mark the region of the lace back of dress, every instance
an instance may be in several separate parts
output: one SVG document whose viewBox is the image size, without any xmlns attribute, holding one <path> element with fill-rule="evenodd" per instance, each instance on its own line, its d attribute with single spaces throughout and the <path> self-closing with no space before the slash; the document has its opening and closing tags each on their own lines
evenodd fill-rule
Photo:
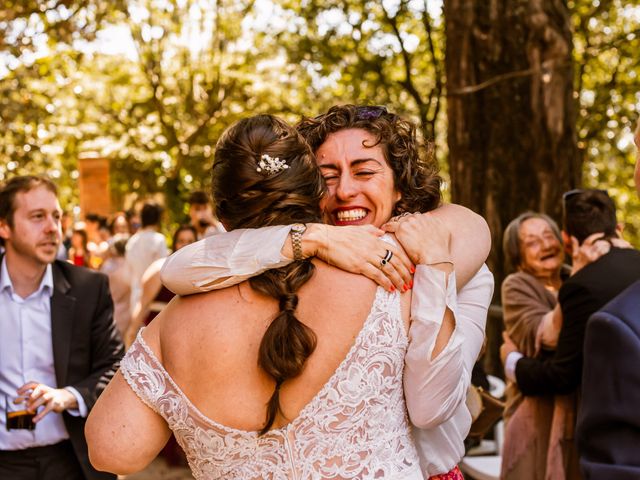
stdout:
<svg viewBox="0 0 640 480">
<path fill-rule="evenodd" d="M 264 435 L 225 427 L 206 417 L 186 397 L 157 360 L 140 335 L 123 360 L 121 367 L 126 380 L 139 397 L 166 420 L 187 455 L 194 477 L 200 479 L 260 480 L 321 479 L 421 479 L 417 455 L 409 431 L 402 387 L 402 373 L 407 340 L 400 312 L 399 295 L 386 293 L 379 287 L 370 313 L 353 346 L 332 377 L 292 422 L 284 428 L 271 430 Z"/>
</svg>

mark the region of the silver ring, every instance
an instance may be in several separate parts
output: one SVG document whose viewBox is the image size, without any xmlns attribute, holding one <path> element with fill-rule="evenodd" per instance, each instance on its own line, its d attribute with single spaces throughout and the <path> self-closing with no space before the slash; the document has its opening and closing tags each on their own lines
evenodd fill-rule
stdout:
<svg viewBox="0 0 640 480">
<path fill-rule="evenodd" d="M 380 263 L 381 267 L 381 268 L 387 264 L 388 263 L 389 263 L 393 256 L 393 252 L 387 249 L 386 252 L 385 257 L 381 259 Z"/>
</svg>

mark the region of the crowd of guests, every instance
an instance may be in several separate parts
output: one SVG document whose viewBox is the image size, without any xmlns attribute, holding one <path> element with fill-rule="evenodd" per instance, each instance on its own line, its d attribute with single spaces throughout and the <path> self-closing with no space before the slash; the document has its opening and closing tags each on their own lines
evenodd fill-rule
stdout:
<svg viewBox="0 0 640 480">
<path fill-rule="evenodd" d="M 217 145 L 212 189 L 216 215 L 206 192 L 193 192 L 189 199 L 189 221 L 173 232 L 169 248 L 161 231 L 162 207 L 146 201 L 136 214 L 118 212 L 108 219 L 91 213 L 75 225 L 59 206 L 56 185 L 44 177 L 14 177 L 0 187 L 0 308 L 4 321 L 0 345 L 0 409 L 0 478 L 67 479 L 112 479 L 116 476 L 95 469 L 126 474 L 143 468 L 164 448 L 165 457 L 179 463 L 182 455 L 171 435 L 184 447 L 192 472 L 199 478 L 369 478 L 453 480 L 464 478 L 457 466 L 465 454 L 464 440 L 473 421 L 464 400 L 483 343 L 486 316 L 493 291 L 493 278 L 483 262 L 488 252 L 488 228 L 480 217 L 455 205 L 440 207 L 439 176 L 426 164 L 412 124 L 381 107 L 339 106 L 293 127 L 273 116 L 261 115 L 242 120 L 226 131 Z M 509 274 L 500 287 L 505 328 L 501 353 L 507 385 L 501 478 L 509 480 L 616 478 L 640 478 L 638 418 L 640 342 L 640 253 L 621 238 L 614 202 L 604 190 L 567 191 L 562 199 L 562 226 L 542 212 L 524 212 L 506 227 L 502 246 Z M 640 193 L 640 159 L 635 177 Z M 640 122 L 635 137 L 640 151 Z"/>
<path fill-rule="evenodd" d="M 150 311 L 157 313 L 173 297 L 173 293 L 162 287 L 159 275 L 160 268 L 169 254 L 186 245 L 224 230 L 220 222 L 214 217 L 209 197 L 204 191 L 193 191 L 188 198 L 188 217 L 185 223 L 177 227 L 172 236 L 171 249 L 167 248 L 167 240 L 161 232 L 163 209 L 156 201 L 146 201 L 137 209 L 131 209 L 125 212 L 117 212 L 108 217 L 92 213 L 85 214 L 84 220 L 72 222 L 72 216 L 63 211 L 61 219 L 62 239 L 57 255 L 57 259 L 105 273 L 108 277 L 110 290 L 114 305 L 114 319 L 118 330 L 125 340 L 131 340 L 139 328 L 149 323 L 151 317 L 147 318 Z"/>
</svg>

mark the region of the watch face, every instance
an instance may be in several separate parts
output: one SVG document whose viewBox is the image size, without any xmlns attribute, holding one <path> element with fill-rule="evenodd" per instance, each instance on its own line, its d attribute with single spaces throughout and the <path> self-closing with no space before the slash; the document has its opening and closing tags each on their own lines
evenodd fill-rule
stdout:
<svg viewBox="0 0 640 480">
<path fill-rule="evenodd" d="M 292 231 L 299 233 L 304 233 L 306 229 L 306 225 L 302 224 L 294 224 L 292 227 Z"/>
</svg>

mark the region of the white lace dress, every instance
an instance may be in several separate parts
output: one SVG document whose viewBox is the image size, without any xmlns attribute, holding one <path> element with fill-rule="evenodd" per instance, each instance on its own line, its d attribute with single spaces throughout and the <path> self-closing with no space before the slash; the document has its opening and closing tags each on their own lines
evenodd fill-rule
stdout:
<svg viewBox="0 0 640 480">
<path fill-rule="evenodd" d="M 121 363 L 121 370 L 127 382 L 140 399 L 165 419 L 186 453 L 194 477 L 198 479 L 252 480 L 335 479 L 360 479 L 421 480 L 418 457 L 409 431 L 402 385 L 402 376 L 407 340 L 400 312 L 399 293 L 389 294 L 379 287 L 371 310 L 352 348 L 325 385 L 290 424 L 259 437 L 257 433 L 226 427 L 203 415 L 189 400 L 175 383 L 146 344 L 140 334 Z"/>
</svg>

